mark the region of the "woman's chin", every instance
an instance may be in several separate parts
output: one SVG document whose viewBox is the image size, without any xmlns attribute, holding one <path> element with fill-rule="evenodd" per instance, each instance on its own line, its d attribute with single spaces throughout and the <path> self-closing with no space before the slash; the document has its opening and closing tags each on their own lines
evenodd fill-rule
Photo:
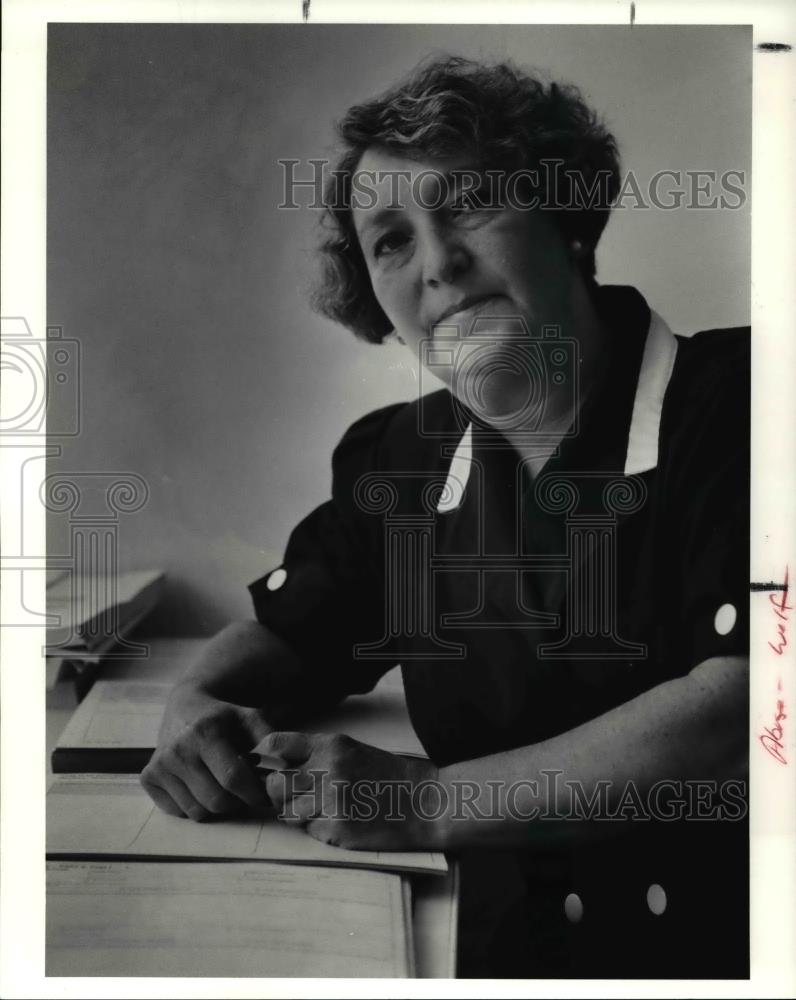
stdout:
<svg viewBox="0 0 796 1000">
<path fill-rule="evenodd" d="M 513 377 L 505 375 L 501 377 L 493 377 L 486 380 L 476 387 L 463 385 L 457 386 L 457 398 L 478 420 L 506 431 L 526 429 L 537 393 L 529 383 L 527 377 Z"/>
</svg>

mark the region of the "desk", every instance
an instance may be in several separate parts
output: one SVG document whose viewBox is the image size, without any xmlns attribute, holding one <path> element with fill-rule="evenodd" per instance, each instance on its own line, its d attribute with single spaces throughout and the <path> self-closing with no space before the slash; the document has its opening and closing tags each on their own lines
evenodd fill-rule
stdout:
<svg viewBox="0 0 796 1000">
<path fill-rule="evenodd" d="M 417 876 L 412 879 L 413 909 L 412 919 L 415 948 L 416 973 L 418 978 L 452 978 L 455 974 L 458 892 L 458 873 L 455 863 L 450 863 L 450 869 L 446 876 L 433 875 Z M 150 639 L 150 656 L 144 659 L 111 660 L 104 664 L 100 675 L 103 680 L 151 680 L 175 682 L 197 657 L 207 640 L 199 638 Z M 51 754 L 74 709 L 70 708 L 47 708 L 47 763 L 49 772 Z"/>
</svg>

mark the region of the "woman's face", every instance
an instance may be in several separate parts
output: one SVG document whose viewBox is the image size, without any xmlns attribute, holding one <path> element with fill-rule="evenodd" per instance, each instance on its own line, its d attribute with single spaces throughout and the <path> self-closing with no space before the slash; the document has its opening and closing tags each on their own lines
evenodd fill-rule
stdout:
<svg viewBox="0 0 796 1000">
<path fill-rule="evenodd" d="M 549 323 L 568 331 L 573 282 L 580 278 L 562 237 L 547 213 L 509 205 L 497 209 L 481 208 L 470 199 L 459 199 L 452 183 L 441 188 L 439 174 L 466 167 L 464 163 L 414 162 L 373 147 L 364 153 L 357 171 L 368 172 L 367 185 L 374 195 L 362 196 L 352 209 L 353 219 L 377 300 L 399 336 L 417 358 L 421 341 L 437 336 L 450 336 L 452 327 L 458 327 L 459 337 L 466 337 L 478 316 L 478 338 L 488 335 L 506 347 L 505 335 L 517 333 L 519 317 L 533 334 Z M 496 408 L 511 408 L 517 393 L 528 394 L 527 379 L 514 386 L 510 374 L 498 367 L 491 386 Z M 449 188 L 450 196 L 438 209 L 439 194 Z"/>
</svg>

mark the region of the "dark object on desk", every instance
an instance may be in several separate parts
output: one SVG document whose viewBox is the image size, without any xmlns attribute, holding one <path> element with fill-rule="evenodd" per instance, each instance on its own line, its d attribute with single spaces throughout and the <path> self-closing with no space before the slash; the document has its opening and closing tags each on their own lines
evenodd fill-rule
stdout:
<svg viewBox="0 0 796 1000">
<path fill-rule="evenodd" d="M 76 773 L 139 774 L 148 763 L 154 752 L 153 748 L 112 748 L 99 751 L 92 749 L 69 747 L 56 747 L 51 756 L 51 769 L 54 774 Z"/>
</svg>

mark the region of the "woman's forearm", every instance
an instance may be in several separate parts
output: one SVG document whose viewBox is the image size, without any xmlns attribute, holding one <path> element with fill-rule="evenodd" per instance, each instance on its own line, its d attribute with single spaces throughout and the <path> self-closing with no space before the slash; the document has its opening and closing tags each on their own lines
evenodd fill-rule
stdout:
<svg viewBox="0 0 796 1000">
<path fill-rule="evenodd" d="M 439 777 L 447 791 L 451 807 L 442 820 L 441 846 L 445 848 L 526 846 L 541 839 L 588 835 L 587 824 L 571 820 L 572 786 L 576 786 L 584 803 L 599 793 L 615 805 L 631 782 L 642 797 L 658 782 L 697 779 L 719 780 L 744 777 L 748 742 L 748 661 L 740 656 L 706 660 L 685 677 L 666 682 L 593 720 L 544 742 L 440 768 Z"/>
<path fill-rule="evenodd" d="M 203 649 L 201 654 L 180 680 L 180 685 L 191 687 L 224 701 L 265 710 L 280 721 L 288 717 L 306 715 L 322 707 L 328 707 L 343 697 L 345 692 L 334 687 L 331 672 L 325 671 L 323 678 L 310 674 L 300 658 L 287 643 L 265 626 L 255 621 L 244 621 L 228 625 L 212 638 Z"/>
</svg>

